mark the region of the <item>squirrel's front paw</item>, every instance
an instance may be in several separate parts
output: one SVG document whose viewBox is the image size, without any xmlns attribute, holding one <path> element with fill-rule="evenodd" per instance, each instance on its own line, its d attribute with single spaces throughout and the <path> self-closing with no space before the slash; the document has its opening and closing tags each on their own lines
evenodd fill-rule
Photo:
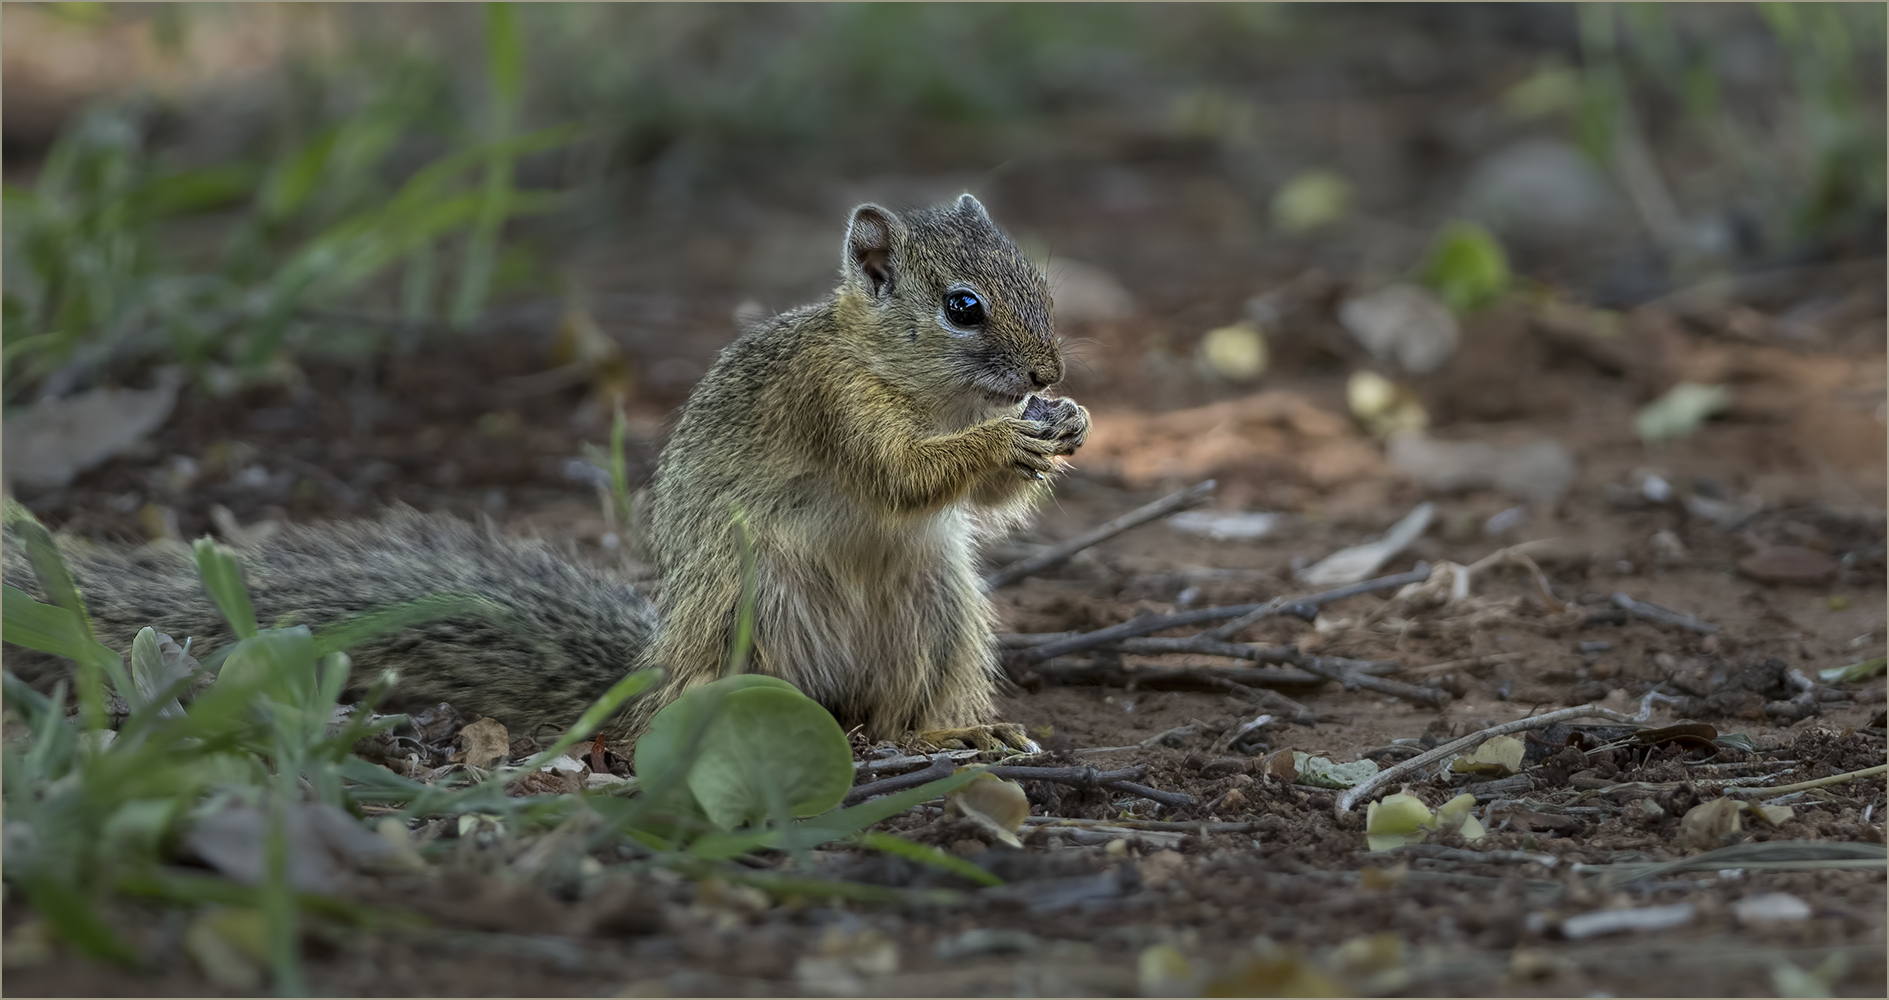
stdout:
<svg viewBox="0 0 1889 1000">
<path fill-rule="evenodd" d="M 1067 398 L 1050 399 L 1038 396 L 1032 396 L 1027 399 L 1021 414 L 1021 418 L 1041 425 L 1041 432 L 1033 436 L 1056 444 L 1055 455 L 1068 455 L 1074 453 L 1084 442 L 1089 429 L 1089 418 L 1086 409 Z"/>
<path fill-rule="evenodd" d="M 1047 435 L 1047 425 L 1042 422 L 1018 418 L 1006 418 L 1004 422 L 1010 429 L 1010 447 L 1009 462 L 1027 479 L 1041 479 L 1056 468 L 1056 457 L 1059 453 L 1060 443 Z"/>
</svg>

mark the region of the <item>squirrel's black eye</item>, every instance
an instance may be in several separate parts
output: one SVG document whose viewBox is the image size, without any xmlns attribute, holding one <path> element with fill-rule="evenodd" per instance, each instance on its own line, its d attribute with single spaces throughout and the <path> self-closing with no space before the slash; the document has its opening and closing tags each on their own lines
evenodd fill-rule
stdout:
<svg viewBox="0 0 1889 1000">
<path fill-rule="evenodd" d="M 967 290 L 958 289 L 948 292 L 944 298 L 944 309 L 946 316 L 952 324 L 962 328 L 976 327 L 984 323 L 986 316 L 983 304 L 976 294 Z"/>
</svg>

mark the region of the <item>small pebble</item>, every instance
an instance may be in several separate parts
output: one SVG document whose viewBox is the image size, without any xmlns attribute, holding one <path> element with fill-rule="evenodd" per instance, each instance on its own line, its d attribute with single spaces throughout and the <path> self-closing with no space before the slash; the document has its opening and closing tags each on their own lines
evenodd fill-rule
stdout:
<svg viewBox="0 0 1889 1000">
<path fill-rule="evenodd" d="M 1690 902 L 1670 905 L 1620 910 L 1601 910 L 1569 917 L 1561 922 L 1560 929 L 1565 938 L 1573 940 L 1613 933 L 1654 931 L 1681 927 L 1693 921 L 1697 910 Z"/>
<path fill-rule="evenodd" d="M 1613 643 L 1606 641 L 1589 641 L 1585 642 L 1581 642 L 1578 647 L 1579 651 L 1583 653 L 1594 653 L 1610 651 L 1613 647 Z"/>
<path fill-rule="evenodd" d="M 1804 921 L 1810 917 L 1811 910 L 1807 903 L 1795 896 L 1784 893 L 1763 893 L 1739 899 L 1733 906 L 1734 915 L 1740 924 L 1748 927 L 1757 926 L 1767 926 Z"/>
</svg>

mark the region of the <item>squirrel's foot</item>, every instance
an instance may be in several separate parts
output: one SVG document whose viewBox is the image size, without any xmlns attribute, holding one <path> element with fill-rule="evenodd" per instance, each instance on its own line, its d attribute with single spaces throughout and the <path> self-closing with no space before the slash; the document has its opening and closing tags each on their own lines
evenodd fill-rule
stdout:
<svg viewBox="0 0 1889 1000">
<path fill-rule="evenodd" d="M 1011 723 L 994 723 L 967 727 L 922 731 L 915 734 L 915 740 L 940 750 L 957 749 L 974 749 L 982 751 L 1000 751 L 1008 749 L 1023 753 L 1038 753 L 1041 749 L 1033 740 L 1029 739 L 1022 727 Z"/>
</svg>

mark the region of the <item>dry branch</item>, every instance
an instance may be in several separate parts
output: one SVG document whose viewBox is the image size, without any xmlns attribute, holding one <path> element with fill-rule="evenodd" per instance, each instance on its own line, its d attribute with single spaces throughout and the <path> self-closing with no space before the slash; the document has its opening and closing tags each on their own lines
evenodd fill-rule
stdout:
<svg viewBox="0 0 1889 1000">
<path fill-rule="evenodd" d="M 1364 798 L 1393 781 L 1461 751 L 1471 748 L 1492 737 L 1539 728 L 1569 719 L 1592 716 L 1625 723 L 1643 723 L 1650 714 L 1650 703 L 1637 715 L 1629 715 L 1590 703 L 1490 727 L 1439 746 L 1423 754 L 1387 768 L 1339 796 L 1334 805 L 1335 813 L 1344 814 Z"/>
<path fill-rule="evenodd" d="M 1054 657 L 1104 644 L 1145 636 L 1158 631 L 1232 618 L 1242 622 L 1241 627 L 1266 617 L 1289 612 L 1310 621 L 1322 605 L 1360 594 L 1399 587 L 1428 578 L 1430 570 L 1428 563 L 1419 563 L 1415 569 L 1407 573 L 1365 581 L 1291 600 L 1279 599 L 1259 603 L 1199 609 L 1167 615 L 1144 615 L 1113 626 L 1052 641 L 1025 649 L 1017 655 L 1020 662 L 1025 665 L 1039 663 Z M 1208 633 L 1194 637 L 1211 641 L 1225 638 Z"/>
<path fill-rule="evenodd" d="M 1143 506 L 1044 551 L 995 570 L 980 581 L 981 590 L 988 592 L 1062 563 L 1083 550 L 1140 525 L 1199 504 L 1209 497 L 1216 484 L 1214 480 L 1208 480 Z"/>
<path fill-rule="evenodd" d="M 1616 592 L 1611 595 L 1612 602 L 1630 615 L 1653 622 L 1709 635 L 1719 631 L 1719 626 L 1704 622 L 1691 615 L 1646 602 L 1639 601 L 1622 592 Z"/>
</svg>

